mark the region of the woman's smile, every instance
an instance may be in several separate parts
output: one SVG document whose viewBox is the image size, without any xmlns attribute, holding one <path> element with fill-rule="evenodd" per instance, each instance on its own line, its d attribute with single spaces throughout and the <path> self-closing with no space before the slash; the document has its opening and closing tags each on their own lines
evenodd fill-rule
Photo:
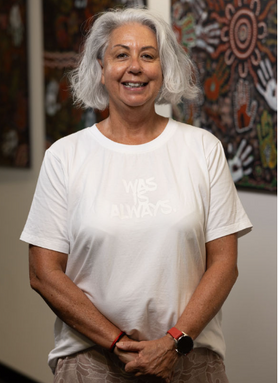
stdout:
<svg viewBox="0 0 278 383">
<path fill-rule="evenodd" d="M 122 83 L 124 86 L 132 89 L 141 88 L 145 87 L 147 84 L 148 83 L 135 83 L 129 82 L 126 82 Z"/>
</svg>

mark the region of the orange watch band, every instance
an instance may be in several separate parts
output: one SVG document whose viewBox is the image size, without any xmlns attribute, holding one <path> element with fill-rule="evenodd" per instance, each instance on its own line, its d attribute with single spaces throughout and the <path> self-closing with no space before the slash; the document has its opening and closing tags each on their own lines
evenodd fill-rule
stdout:
<svg viewBox="0 0 278 383">
<path fill-rule="evenodd" d="M 169 333 L 174 339 L 178 340 L 183 334 L 183 332 L 182 332 L 176 328 L 174 327 L 171 328 L 171 329 L 166 332 Z"/>
</svg>

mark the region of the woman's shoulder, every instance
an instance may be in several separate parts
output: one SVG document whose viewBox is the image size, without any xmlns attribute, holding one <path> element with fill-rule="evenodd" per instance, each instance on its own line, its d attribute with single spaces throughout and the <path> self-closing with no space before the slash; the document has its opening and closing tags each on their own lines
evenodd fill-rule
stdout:
<svg viewBox="0 0 278 383">
<path fill-rule="evenodd" d="M 220 143 L 219 139 L 209 131 L 204 128 L 199 127 L 177 121 L 172 119 L 172 124 L 175 124 L 178 139 L 183 138 L 187 145 L 191 147 L 196 145 L 197 147 L 203 146 L 207 150 L 209 150 L 215 146 Z"/>
<path fill-rule="evenodd" d="M 92 138 L 92 129 L 94 128 L 94 124 L 92 127 L 88 127 L 79 131 L 73 133 L 63 137 L 54 142 L 48 149 L 48 152 L 54 155 L 59 156 L 67 154 L 69 154 L 76 151 L 77 149 L 81 150 L 85 150 Z"/>
</svg>

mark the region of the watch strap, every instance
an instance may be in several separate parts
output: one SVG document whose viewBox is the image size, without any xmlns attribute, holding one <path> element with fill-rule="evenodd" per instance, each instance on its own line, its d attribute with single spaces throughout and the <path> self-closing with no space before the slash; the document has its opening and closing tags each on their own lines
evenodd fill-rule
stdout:
<svg viewBox="0 0 278 383">
<path fill-rule="evenodd" d="M 169 333 L 174 339 L 178 340 L 184 333 L 177 329 L 178 328 L 172 327 L 171 329 L 166 332 Z"/>
</svg>

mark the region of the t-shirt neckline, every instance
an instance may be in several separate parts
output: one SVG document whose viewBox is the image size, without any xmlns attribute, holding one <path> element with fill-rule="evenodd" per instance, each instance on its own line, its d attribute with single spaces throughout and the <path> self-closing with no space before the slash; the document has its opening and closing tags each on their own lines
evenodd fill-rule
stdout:
<svg viewBox="0 0 278 383">
<path fill-rule="evenodd" d="M 91 131 L 98 142 L 103 146 L 111 150 L 120 152 L 133 153 L 137 153 L 149 151 L 157 148 L 164 144 L 169 138 L 173 134 L 174 128 L 173 120 L 170 117 L 165 128 L 156 138 L 148 142 L 143 144 L 133 145 L 118 143 L 108 138 L 100 132 L 95 123 L 92 127 Z"/>
</svg>

